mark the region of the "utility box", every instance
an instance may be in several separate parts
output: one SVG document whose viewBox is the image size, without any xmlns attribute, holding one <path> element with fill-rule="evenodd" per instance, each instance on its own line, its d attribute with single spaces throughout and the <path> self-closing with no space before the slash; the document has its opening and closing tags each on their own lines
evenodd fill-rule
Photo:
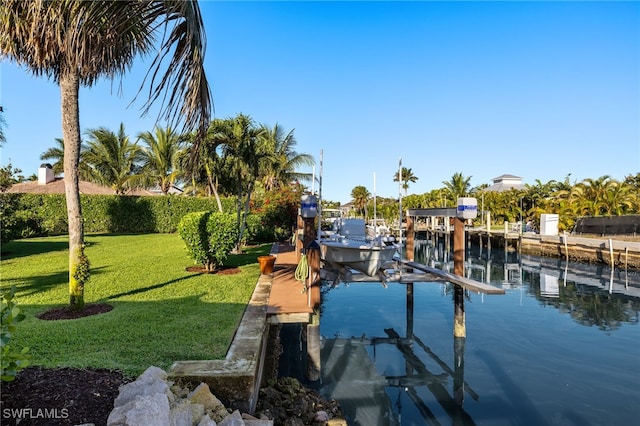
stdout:
<svg viewBox="0 0 640 426">
<path fill-rule="evenodd" d="M 300 214 L 302 218 L 315 218 L 317 215 L 317 199 L 314 195 L 304 194 L 301 198 L 301 205 Z"/>
<path fill-rule="evenodd" d="M 559 214 L 541 214 L 540 219 L 540 234 L 542 235 L 557 236 L 558 234 Z"/>
<path fill-rule="evenodd" d="M 475 219 L 477 216 L 477 199 L 473 197 L 460 197 L 457 201 L 457 217 L 464 219 Z"/>
</svg>

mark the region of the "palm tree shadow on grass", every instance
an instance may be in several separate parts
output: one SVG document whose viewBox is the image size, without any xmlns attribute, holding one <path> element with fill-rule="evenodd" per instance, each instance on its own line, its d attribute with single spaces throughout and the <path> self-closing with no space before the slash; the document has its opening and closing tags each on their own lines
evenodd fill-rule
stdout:
<svg viewBox="0 0 640 426">
<path fill-rule="evenodd" d="M 200 274 L 194 274 L 188 276 L 177 278 L 166 282 L 160 283 L 146 287 L 141 288 L 137 288 L 133 290 L 109 296 L 102 300 L 111 301 L 121 297 L 134 295 L 154 290 L 183 281 L 193 278 Z"/>
<path fill-rule="evenodd" d="M 69 275 L 68 271 L 61 271 L 52 274 L 31 276 L 22 278 L 17 278 L 3 279 L 3 283 L 11 284 L 15 284 L 21 296 L 28 296 L 45 291 L 49 290 L 60 285 L 68 285 Z M 91 274 L 98 274 L 102 273 L 100 270 L 106 267 L 91 268 Z M 25 282 L 29 282 L 26 284 L 20 284 L 17 282 Z"/>
<path fill-rule="evenodd" d="M 45 241 L 37 242 L 27 239 L 22 239 L 3 244 L 2 251 L 2 259 L 3 261 L 40 254 L 68 250 L 68 241 Z M 14 248 L 19 246 L 19 249 Z"/>
<path fill-rule="evenodd" d="M 114 308 L 108 302 L 121 297 L 138 294 L 164 287 L 196 276 L 197 274 L 179 278 L 162 283 L 117 294 L 107 297 L 93 303 L 86 303 L 82 309 L 76 309 L 71 306 L 60 306 L 49 309 L 37 315 L 38 319 L 49 320 L 76 319 L 99 314 L 111 311 Z M 201 297 L 205 294 L 203 293 L 197 297 Z"/>
</svg>

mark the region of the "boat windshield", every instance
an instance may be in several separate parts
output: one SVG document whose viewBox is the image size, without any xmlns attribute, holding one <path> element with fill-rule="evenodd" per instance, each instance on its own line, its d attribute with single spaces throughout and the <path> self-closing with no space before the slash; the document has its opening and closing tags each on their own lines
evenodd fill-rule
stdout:
<svg viewBox="0 0 640 426">
<path fill-rule="evenodd" d="M 342 214 L 341 210 L 337 209 L 322 209 L 321 214 L 322 219 L 321 228 L 324 230 L 329 230 L 333 229 L 334 222 L 342 218 Z"/>
<path fill-rule="evenodd" d="M 323 219 L 336 219 L 341 217 L 342 215 L 340 210 L 336 209 L 323 209 L 322 211 L 322 215 Z"/>
</svg>

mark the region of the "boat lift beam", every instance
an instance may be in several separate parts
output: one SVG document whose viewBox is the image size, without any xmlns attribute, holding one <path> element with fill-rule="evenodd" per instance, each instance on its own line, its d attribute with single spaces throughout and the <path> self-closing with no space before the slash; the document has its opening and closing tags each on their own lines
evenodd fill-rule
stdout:
<svg viewBox="0 0 640 426">
<path fill-rule="evenodd" d="M 453 284 L 457 284 L 469 291 L 479 294 L 505 294 L 505 290 L 497 287 L 454 274 L 435 268 L 429 267 L 419 263 L 402 259 L 384 265 L 384 269 L 380 269 L 380 273 L 375 276 L 370 276 L 358 272 L 337 264 L 326 262 L 321 271 L 322 278 L 328 281 L 339 281 L 351 283 L 378 282 L 385 284 L 388 282 L 409 283 L 424 282 L 449 282 Z"/>
<path fill-rule="evenodd" d="M 432 268 L 416 262 L 401 260 L 399 262 L 409 267 L 435 276 L 444 281 L 459 285 L 465 289 L 480 294 L 480 293 L 487 294 L 505 294 L 505 290 L 461 276 L 450 273 L 436 268 Z"/>
</svg>

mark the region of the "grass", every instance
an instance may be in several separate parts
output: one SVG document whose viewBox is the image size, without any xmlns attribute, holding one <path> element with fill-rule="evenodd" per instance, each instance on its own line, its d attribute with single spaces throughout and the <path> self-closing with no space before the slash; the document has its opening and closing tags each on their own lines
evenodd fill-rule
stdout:
<svg viewBox="0 0 640 426">
<path fill-rule="evenodd" d="M 220 359 L 224 357 L 259 276 L 258 256 L 269 253 L 270 244 L 248 249 L 243 254 L 230 256 L 224 265 L 239 268 L 242 272 L 235 274 L 198 274 L 185 271 L 194 264 L 187 256 L 183 241 L 176 234 L 149 234 L 145 235 L 90 235 L 86 237 L 87 245 L 86 252 L 91 264 L 91 277 L 85 289 L 85 303 L 107 303 L 113 306 L 113 311 L 80 319 L 47 321 L 35 317 L 42 312 L 68 304 L 68 241 L 66 236 L 17 240 L 2 246 L 1 287 L 17 286 L 17 304 L 28 317 L 18 325 L 14 339 L 17 346 L 30 346 L 31 364 L 46 367 L 104 368 L 118 370 L 132 376 L 138 375 L 151 365 L 166 369 L 176 360 Z"/>
</svg>

